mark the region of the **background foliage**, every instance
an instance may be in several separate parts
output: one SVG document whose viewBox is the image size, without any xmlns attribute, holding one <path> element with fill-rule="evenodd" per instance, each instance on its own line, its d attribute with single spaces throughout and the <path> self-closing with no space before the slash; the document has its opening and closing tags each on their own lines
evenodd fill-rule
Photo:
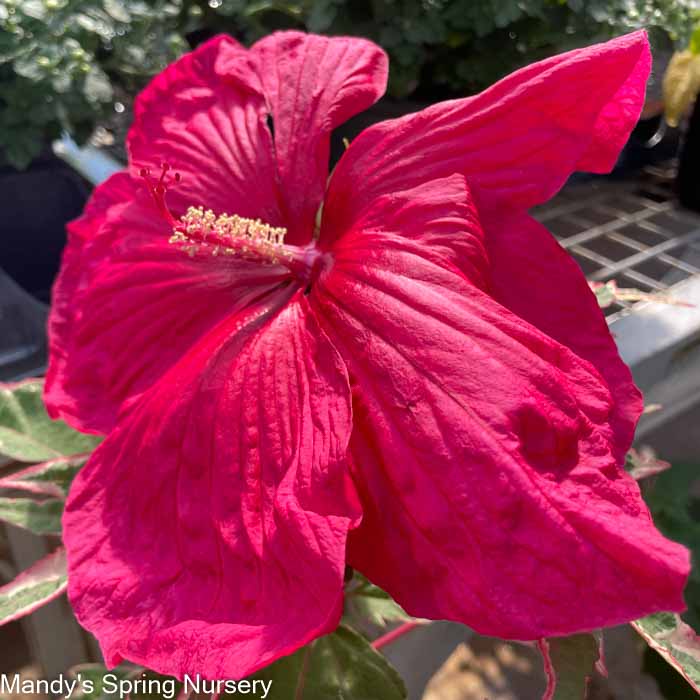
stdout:
<svg viewBox="0 0 700 700">
<path fill-rule="evenodd" d="M 698 13 L 692 0 L 299 0 L 295 2 L 278 0 L 0 0 L 0 158 L 19 168 L 26 167 L 50 141 L 66 130 L 79 142 L 85 142 L 97 124 L 114 117 L 115 109 L 128 112 L 130 99 L 150 77 L 191 46 L 222 30 L 248 43 L 275 29 L 294 28 L 330 34 L 350 34 L 368 37 L 386 48 L 391 58 L 390 96 L 434 100 L 478 91 L 512 69 L 543 56 L 641 27 L 648 28 L 657 47 L 685 44 Z"/>
</svg>

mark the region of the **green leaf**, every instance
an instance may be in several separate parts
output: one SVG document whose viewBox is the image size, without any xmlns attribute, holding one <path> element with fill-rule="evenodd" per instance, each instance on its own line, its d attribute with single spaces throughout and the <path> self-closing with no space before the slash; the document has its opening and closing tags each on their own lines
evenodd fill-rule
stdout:
<svg viewBox="0 0 700 700">
<path fill-rule="evenodd" d="M 64 504 L 62 500 L 56 499 L 48 499 L 41 501 L 25 498 L 12 498 L 0 497 L 0 520 L 25 529 L 39 535 L 61 535 L 61 518 Z"/>
<path fill-rule="evenodd" d="M 97 12 L 94 8 L 91 12 L 81 13 L 74 15 L 73 20 L 79 26 L 87 32 L 98 35 L 106 41 L 110 41 L 114 37 L 115 31 L 114 23 L 112 19 L 108 14 Z"/>
<path fill-rule="evenodd" d="M 60 420 L 51 420 L 46 412 L 42 398 L 43 380 L 29 380 L 9 385 L 0 385 L 0 454 L 25 462 L 36 462 L 77 455 L 92 451 L 102 438 L 96 436 L 79 433 Z"/>
<path fill-rule="evenodd" d="M 108 692 L 105 688 L 105 676 L 112 673 L 115 677 L 114 682 L 118 684 L 129 677 L 134 673 L 134 669 L 126 666 L 120 666 L 110 671 L 103 664 L 92 663 L 75 666 L 68 671 L 69 678 L 80 681 L 72 697 L 76 700 L 119 700 L 119 692 Z"/>
<path fill-rule="evenodd" d="M 391 597 L 390 595 L 377 586 L 368 581 L 365 577 L 356 572 L 353 583 L 346 593 L 345 600 L 345 614 L 351 621 L 360 622 L 368 622 L 384 628 L 389 622 L 398 621 L 406 621 L 412 619 Z"/>
<path fill-rule="evenodd" d="M 647 447 L 642 447 L 638 450 L 631 448 L 626 455 L 625 469 L 635 480 L 639 480 L 656 475 L 671 468 L 671 463 L 658 459 L 652 449 Z"/>
<path fill-rule="evenodd" d="M 53 553 L 44 558 L 19 575 L 10 583 L 0 588 L 0 626 L 25 616 L 54 599 L 63 593 L 67 586 L 66 556 L 64 548 L 60 548 Z"/>
<path fill-rule="evenodd" d="M 336 631 L 311 643 L 294 654 L 279 660 L 251 677 L 250 681 L 257 680 L 271 681 L 275 700 L 381 700 L 404 700 L 407 696 L 403 681 L 386 659 L 369 644 L 362 636 L 345 626 L 340 626 Z"/>
<path fill-rule="evenodd" d="M 614 281 L 609 281 L 607 282 L 595 282 L 589 283 L 590 286 L 595 295 L 600 308 L 605 309 L 612 305 L 616 300 L 616 285 Z"/>
<path fill-rule="evenodd" d="M 696 26 L 690 37 L 689 48 L 692 54 L 700 54 L 700 25 Z"/>
<path fill-rule="evenodd" d="M 0 488 L 4 489 L 25 491 L 31 493 L 55 498 L 64 499 L 67 495 L 70 484 L 87 460 L 86 456 L 79 457 L 60 458 L 30 466 L 10 474 L 0 479 Z"/>
<path fill-rule="evenodd" d="M 89 103 L 102 103 L 110 101 L 113 96 L 113 90 L 108 77 L 103 71 L 93 68 L 87 75 L 84 82 L 83 89 L 84 94 Z"/>
<path fill-rule="evenodd" d="M 113 19 L 119 22 L 126 23 L 130 22 L 131 16 L 125 3 L 119 0 L 103 0 L 103 6 L 106 13 Z"/>
<path fill-rule="evenodd" d="M 3 151 L 6 158 L 10 165 L 20 171 L 24 171 L 41 152 L 41 142 L 36 140 L 28 143 L 24 140 L 18 140 L 17 142 L 9 145 L 3 145 Z"/>
<path fill-rule="evenodd" d="M 700 90 L 700 55 L 689 50 L 673 53 L 662 82 L 665 116 L 666 120 L 670 126 L 677 127 L 692 103 L 697 97 Z"/>
<path fill-rule="evenodd" d="M 248 4 L 243 12 L 243 15 L 249 17 L 259 14 L 271 11 L 279 12 L 295 18 L 301 17 L 302 13 L 302 7 L 295 3 L 281 2 L 277 0 L 259 0 L 259 1 Z"/>
<path fill-rule="evenodd" d="M 333 0 L 317 0 L 312 5 L 306 23 L 307 29 L 310 31 L 320 33 L 327 31 L 332 24 L 338 13 L 337 1 Z"/>
<path fill-rule="evenodd" d="M 42 0 L 24 0 L 20 5 L 20 9 L 23 14 L 34 19 L 42 21 L 45 19 L 47 12 L 47 8 Z"/>
<path fill-rule="evenodd" d="M 141 667 L 126 662 L 113 669 L 109 670 L 102 664 L 95 663 L 83 664 L 72 667 L 68 672 L 70 679 L 79 681 L 77 688 L 72 697 L 76 700 L 123 700 L 126 696 L 132 700 L 161 700 L 165 697 L 172 698 L 179 698 L 183 687 L 182 683 L 174 678 L 161 675 Z"/>
<path fill-rule="evenodd" d="M 588 679 L 593 675 L 596 663 L 600 656 L 600 647 L 598 639 L 592 634 L 578 634 L 567 637 L 551 638 L 540 642 L 539 647 L 544 659 L 545 670 L 548 680 L 548 686 L 542 700 L 585 700 Z"/>
<path fill-rule="evenodd" d="M 130 700 L 163 700 L 164 697 L 178 698 L 182 697 L 183 683 L 174 678 L 160 674 L 154 671 L 141 668 L 136 668 L 128 675 L 128 680 L 134 681 L 138 681 L 139 685 L 133 685 L 134 689 L 129 694 Z M 210 697 L 214 698 L 216 693 Z"/>
<path fill-rule="evenodd" d="M 692 688 L 700 693 L 700 637 L 674 613 L 657 613 L 636 621 L 631 624 L 652 648 L 656 651 L 685 678 Z"/>
<path fill-rule="evenodd" d="M 700 522 L 697 518 L 700 508 L 700 466 L 696 463 L 674 462 L 670 469 L 659 474 L 649 481 L 643 483 L 643 497 L 649 507 L 655 524 L 665 536 L 686 546 L 691 550 L 693 562 L 700 562 Z M 685 591 L 685 596 L 688 609 L 681 617 L 695 629 L 700 629 L 700 569 L 697 565 L 692 567 L 689 581 Z"/>
</svg>

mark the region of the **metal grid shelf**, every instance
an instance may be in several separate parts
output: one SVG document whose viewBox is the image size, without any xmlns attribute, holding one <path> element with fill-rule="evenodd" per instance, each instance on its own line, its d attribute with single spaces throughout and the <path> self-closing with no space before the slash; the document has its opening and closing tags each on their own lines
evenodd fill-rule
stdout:
<svg viewBox="0 0 700 700">
<path fill-rule="evenodd" d="M 676 165 L 670 161 L 662 166 L 647 169 L 630 181 L 593 180 L 569 185 L 551 201 L 533 212 L 552 232 L 577 261 L 589 280 L 603 282 L 615 279 L 619 286 L 635 288 L 645 292 L 663 292 L 687 305 L 681 306 L 644 302 L 634 304 L 619 302 L 604 310 L 622 356 L 631 368 L 648 404 L 661 404 L 664 410 L 642 417 L 637 432 L 637 441 L 660 435 L 667 425 L 683 416 L 696 415 L 700 400 L 700 216 L 679 207 L 673 193 Z"/>
<path fill-rule="evenodd" d="M 700 216 L 680 209 L 674 200 L 672 188 L 676 165 L 672 162 L 660 167 L 648 168 L 632 182 L 616 182 L 596 180 L 567 187 L 551 201 L 534 212 L 535 217 L 545 224 L 577 261 L 590 281 L 604 281 L 615 279 L 621 287 L 632 287 L 645 292 L 665 292 L 678 283 L 700 273 Z M 610 323 L 628 312 L 632 305 L 626 302 L 619 302 L 605 310 Z"/>
</svg>

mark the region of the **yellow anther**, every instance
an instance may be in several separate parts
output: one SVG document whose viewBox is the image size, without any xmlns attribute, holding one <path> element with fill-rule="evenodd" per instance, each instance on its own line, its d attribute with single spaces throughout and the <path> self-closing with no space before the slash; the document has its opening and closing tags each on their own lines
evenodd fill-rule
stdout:
<svg viewBox="0 0 700 700">
<path fill-rule="evenodd" d="M 222 214 L 217 217 L 212 210 L 205 210 L 201 207 L 188 207 L 187 212 L 181 217 L 170 238 L 171 243 L 181 245 L 191 256 L 200 251 L 216 256 L 221 255 L 238 255 L 255 258 L 262 261 L 275 263 L 289 255 L 284 249 L 285 228 L 271 226 L 258 219 L 251 219 L 235 215 Z"/>
</svg>

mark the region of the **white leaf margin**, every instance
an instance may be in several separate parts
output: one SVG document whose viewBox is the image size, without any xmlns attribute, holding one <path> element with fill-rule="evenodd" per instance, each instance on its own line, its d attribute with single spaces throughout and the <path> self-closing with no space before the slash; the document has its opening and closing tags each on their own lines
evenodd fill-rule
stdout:
<svg viewBox="0 0 700 700">
<path fill-rule="evenodd" d="M 12 581 L 4 586 L 0 587 L 0 627 L 30 614 L 63 594 L 67 588 L 67 564 L 65 548 L 61 547 L 40 560 L 28 569 L 21 573 Z M 29 595 L 29 599 L 21 602 L 13 608 L 13 598 L 21 600 L 25 595 Z M 43 591 L 38 597 L 31 597 L 32 589 Z M 8 611 L 3 614 L 3 610 Z"/>
<path fill-rule="evenodd" d="M 664 613 L 657 613 L 631 623 L 632 627 L 638 632 L 651 648 L 657 652 L 674 668 L 681 674 L 694 690 L 700 694 L 700 638 L 690 626 L 683 622 L 678 614 Z M 672 617 L 675 627 L 667 624 Z"/>
</svg>

